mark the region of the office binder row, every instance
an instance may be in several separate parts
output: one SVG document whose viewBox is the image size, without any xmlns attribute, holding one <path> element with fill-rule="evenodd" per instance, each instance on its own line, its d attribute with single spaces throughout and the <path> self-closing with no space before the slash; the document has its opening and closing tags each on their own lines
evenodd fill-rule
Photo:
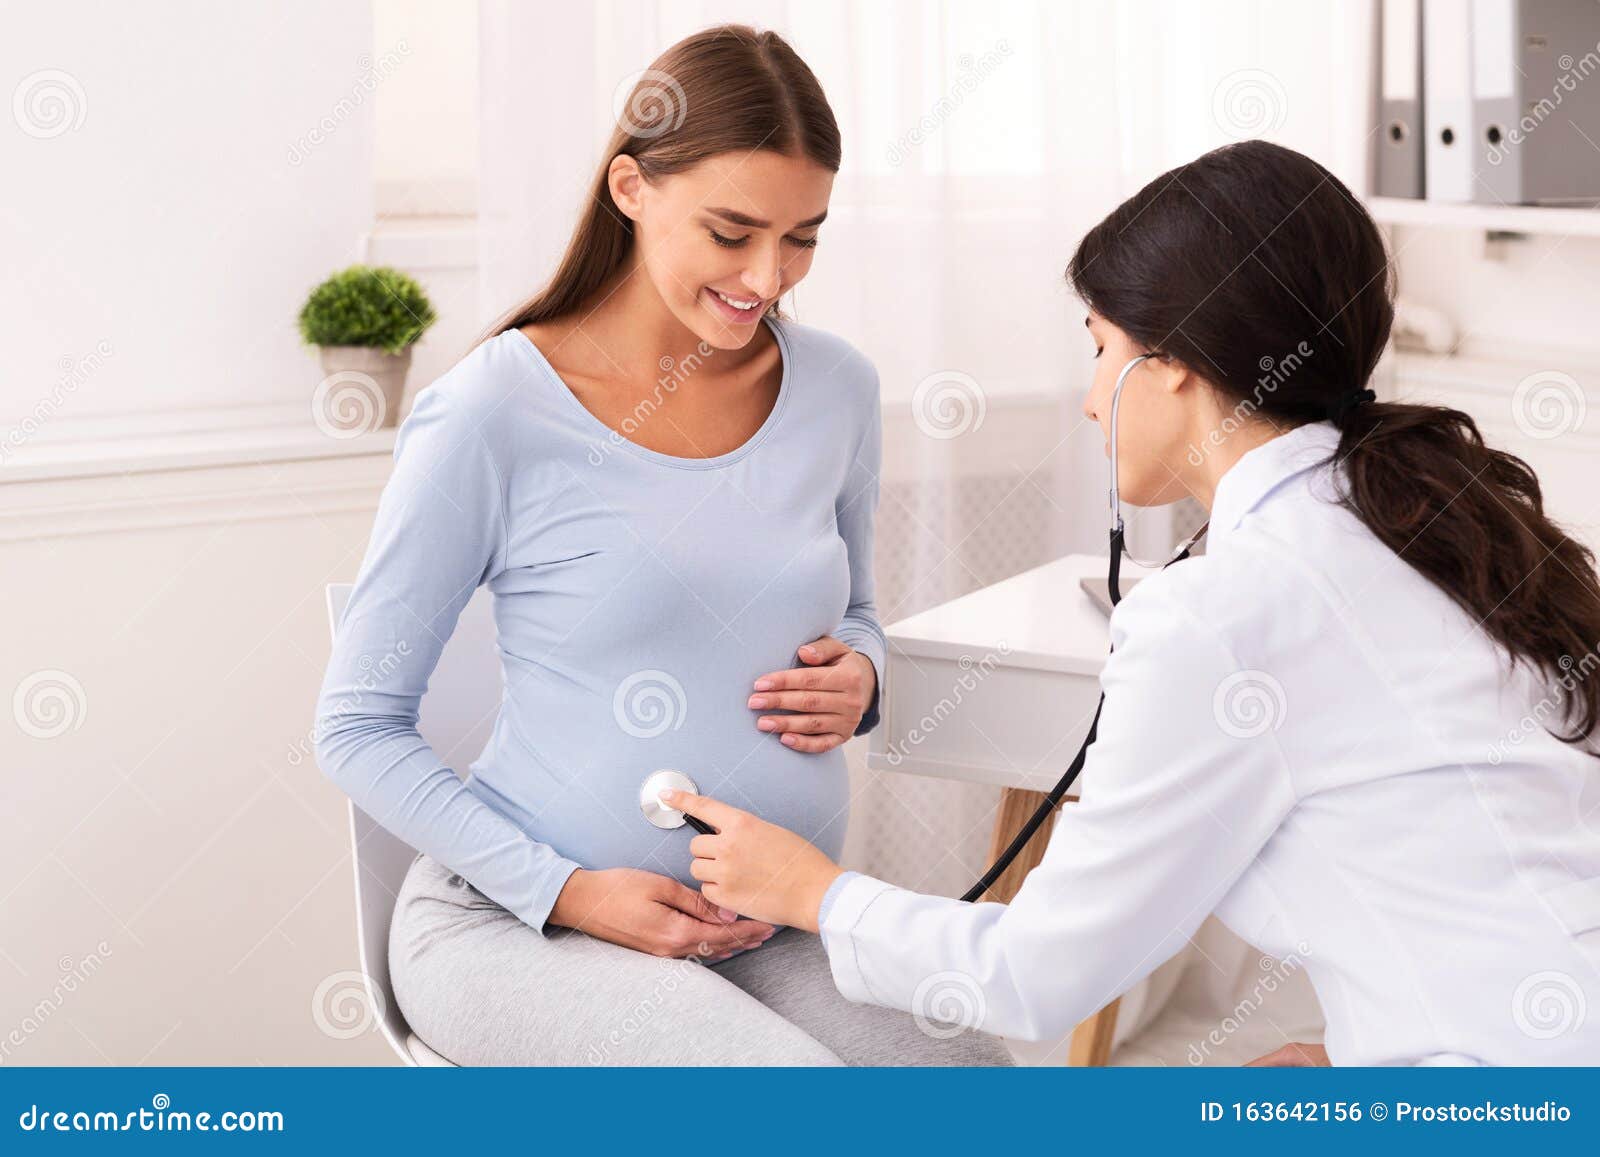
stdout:
<svg viewBox="0 0 1600 1157">
<path fill-rule="evenodd" d="M 1600 0 L 1380 0 L 1377 112 L 1379 117 L 1375 189 L 1376 195 L 1454 203 L 1566 205 L 1600 205 Z"/>
</svg>

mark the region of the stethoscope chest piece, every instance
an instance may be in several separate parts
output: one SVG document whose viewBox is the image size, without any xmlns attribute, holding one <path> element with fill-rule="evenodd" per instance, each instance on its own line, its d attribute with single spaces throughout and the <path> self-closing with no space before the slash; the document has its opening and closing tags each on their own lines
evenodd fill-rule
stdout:
<svg viewBox="0 0 1600 1157">
<path fill-rule="evenodd" d="M 639 802 L 643 814 L 652 825 L 664 829 L 674 829 L 682 826 L 688 821 L 684 813 L 669 807 L 660 801 L 659 792 L 665 788 L 698 794 L 698 789 L 694 781 L 683 772 L 672 769 L 660 769 L 647 776 L 640 789 Z"/>
</svg>

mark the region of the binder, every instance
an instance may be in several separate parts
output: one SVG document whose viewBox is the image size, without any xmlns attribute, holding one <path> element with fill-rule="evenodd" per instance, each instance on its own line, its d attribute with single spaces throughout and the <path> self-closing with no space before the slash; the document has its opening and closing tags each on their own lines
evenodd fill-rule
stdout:
<svg viewBox="0 0 1600 1157">
<path fill-rule="evenodd" d="M 1379 131 L 1375 191 L 1378 196 L 1415 199 L 1424 197 L 1422 97 L 1422 0 L 1383 0 L 1379 29 Z"/>
<path fill-rule="evenodd" d="M 1463 0 L 1425 0 L 1423 15 L 1423 78 L 1425 143 L 1424 150 L 1426 200 L 1464 204 L 1473 200 L 1473 141 L 1476 135 L 1473 122 L 1471 10 Z"/>
<path fill-rule="evenodd" d="M 1596 204 L 1600 199 L 1600 86 L 1595 83 L 1596 51 L 1600 41 L 1600 5 L 1590 0 L 1471 0 L 1473 116 L 1478 131 L 1474 141 L 1472 200 L 1486 204 Z"/>
</svg>

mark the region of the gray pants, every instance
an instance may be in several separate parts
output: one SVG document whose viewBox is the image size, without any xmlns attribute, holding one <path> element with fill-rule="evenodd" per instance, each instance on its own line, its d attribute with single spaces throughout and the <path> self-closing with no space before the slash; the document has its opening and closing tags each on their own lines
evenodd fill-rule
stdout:
<svg viewBox="0 0 1600 1157">
<path fill-rule="evenodd" d="M 1009 1049 L 996 1037 L 932 1021 L 924 1029 L 910 1013 L 848 1002 L 836 990 L 819 938 L 785 927 L 763 945 L 716 964 L 660 958 L 561 927 L 541 935 L 431 857 L 420 853 L 407 873 L 395 910 L 389 945 L 391 980 L 400 1009 L 416 1034 L 439 1054 L 461 1065 L 1011 1065 Z"/>
</svg>

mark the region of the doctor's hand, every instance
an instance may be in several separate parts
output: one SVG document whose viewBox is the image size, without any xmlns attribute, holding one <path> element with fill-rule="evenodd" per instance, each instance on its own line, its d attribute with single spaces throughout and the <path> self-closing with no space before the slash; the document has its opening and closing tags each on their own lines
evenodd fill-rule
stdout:
<svg viewBox="0 0 1600 1157">
<path fill-rule="evenodd" d="M 829 751 L 851 738 L 870 706 L 877 689 L 877 674 L 872 660 L 830 635 L 799 647 L 798 655 L 805 667 L 767 673 L 755 681 L 747 706 L 756 710 L 784 709 L 796 714 L 769 714 L 758 717 L 757 725 L 761 730 L 779 733 L 780 741 L 796 750 L 812 753 Z"/>
<path fill-rule="evenodd" d="M 738 918 L 735 911 L 720 908 L 706 896 L 666 876 L 638 869 L 619 868 L 599 870 L 577 870 L 570 874 L 547 920 L 552 925 L 574 928 L 603 940 L 661 957 L 699 957 L 709 962 L 724 959 L 738 949 L 758 947 L 776 931 L 770 923 Z"/>
<path fill-rule="evenodd" d="M 710 902 L 727 906 L 747 916 L 816 932 L 818 911 L 825 891 L 843 870 L 803 837 L 715 799 L 687 792 L 667 790 L 660 793 L 662 801 L 715 827 L 715 834 L 701 834 L 690 840 L 691 874 L 702 883 L 702 892 Z"/>
</svg>

